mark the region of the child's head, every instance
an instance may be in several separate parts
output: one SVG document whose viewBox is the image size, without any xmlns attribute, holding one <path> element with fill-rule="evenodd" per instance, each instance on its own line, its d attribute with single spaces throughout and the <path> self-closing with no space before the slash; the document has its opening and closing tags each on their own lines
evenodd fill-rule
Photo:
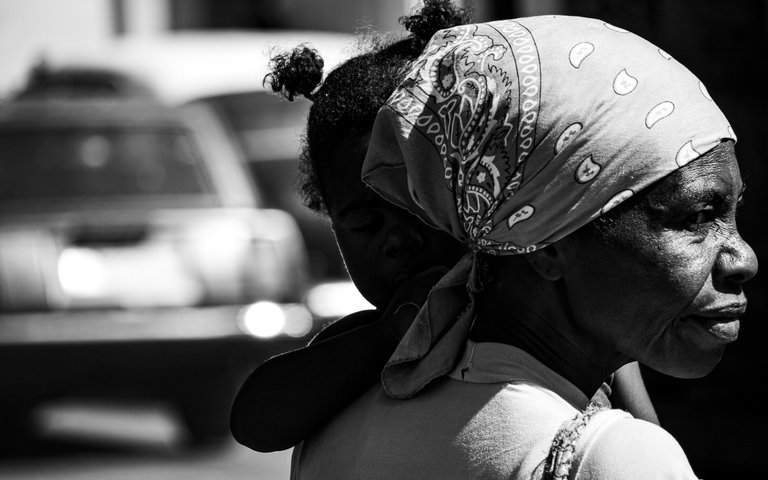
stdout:
<svg viewBox="0 0 768 480">
<path fill-rule="evenodd" d="M 446 0 L 426 0 L 420 13 L 400 20 L 412 34 L 401 40 L 377 46 L 370 51 L 352 58 L 333 70 L 318 88 L 322 73 L 322 59 L 309 47 L 299 47 L 291 53 L 275 57 L 273 72 L 267 79 L 274 90 L 290 99 L 299 94 L 312 100 L 300 162 L 302 176 L 300 188 L 307 206 L 330 219 L 349 274 L 362 294 L 377 307 L 386 306 L 396 287 L 404 280 L 423 270 L 438 265 L 452 266 L 464 251 L 463 246 L 451 237 L 428 226 L 410 214 L 382 199 L 361 182 L 360 173 L 376 113 L 396 87 L 433 33 L 440 29 L 469 22 L 467 14 Z"/>
</svg>

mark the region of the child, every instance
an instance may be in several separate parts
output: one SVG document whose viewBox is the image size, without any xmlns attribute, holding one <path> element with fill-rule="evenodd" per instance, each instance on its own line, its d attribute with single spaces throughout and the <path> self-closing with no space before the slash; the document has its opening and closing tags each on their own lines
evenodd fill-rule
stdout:
<svg viewBox="0 0 768 480">
<path fill-rule="evenodd" d="M 333 70 L 318 88 L 322 72 L 322 60 L 306 46 L 275 59 L 271 86 L 290 99 L 299 94 L 313 101 L 301 158 L 302 190 L 307 206 L 330 219 L 345 265 L 356 286 L 376 310 L 358 312 L 338 321 L 322 331 L 307 347 L 271 358 L 253 371 L 240 390 L 232 407 L 231 429 L 238 442 L 260 452 L 267 452 L 291 448 L 312 433 L 379 380 L 380 372 L 426 298 L 431 287 L 466 251 L 457 240 L 428 226 L 414 216 L 382 199 L 360 181 L 360 172 L 375 115 L 402 78 L 409 65 L 436 30 L 469 22 L 468 13 L 444 0 L 428 0 L 419 14 L 400 19 L 412 35 L 355 57 Z M 613 387 L 620 396 L 611 400 L 640 418 L 658 422 L 635 363 L 616 373 Z"/>
</svg>

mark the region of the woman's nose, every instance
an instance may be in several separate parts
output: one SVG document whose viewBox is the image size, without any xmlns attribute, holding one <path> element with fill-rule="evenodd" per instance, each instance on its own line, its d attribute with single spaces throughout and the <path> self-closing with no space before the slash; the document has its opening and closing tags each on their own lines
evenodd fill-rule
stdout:
<svg viewBox="0 0 768 480">
<path fill-rule="evenodd" d="M 411 254 L 421 249 L 424 245 L 424 239 L 422 234 L 418 230 L 408 227 L 406 224 L 394 225 L 388 232 L 383 247 L 383 253 L 388 258 L 398 258 L 404 255 Z"/>
<path fill-rule="evenodd" d="M 758 261 L 753 249 L 739 234 L 738 232 L 734 232 L 732 240 L 721 252 L 718 261 L 720 274 L 727 284 L 733 286 L 739 286 L 754 277 L 758 270 Z"/>
</svg>

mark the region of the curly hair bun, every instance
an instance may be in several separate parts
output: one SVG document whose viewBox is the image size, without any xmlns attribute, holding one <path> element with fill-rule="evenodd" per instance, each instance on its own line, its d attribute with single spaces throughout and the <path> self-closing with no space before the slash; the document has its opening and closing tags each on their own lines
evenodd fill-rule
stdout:
<svg viewBox="0 0 768 480">
<path fill-rule="evenodd" d="M 272 57 L 270 61 L 271 72 L 264 77 L 264 85 L 270 87 L 272 91 L 280 94 L 292 102 L 295 96 L 300 95 L 311 100 L 313 91 L 317 88 L 322 80 L 324 61 L 317 51 L 305 45 L 300 45 L 291 52 L 279 54 Z"/>
<path fill-rule="evenodd" d="M 470 22 L 470 12 L 466 9 L 458 7 L 450 0 L 424 0 L 423 6 L 416 14 L 408 16 L 404 16 L 400 18 L 400 22 L 412 35 L 414 42 L 416 42 L 420 48 L 423 48 L 433 35 L 439 30 L 465 24 Z"/>
</svg>

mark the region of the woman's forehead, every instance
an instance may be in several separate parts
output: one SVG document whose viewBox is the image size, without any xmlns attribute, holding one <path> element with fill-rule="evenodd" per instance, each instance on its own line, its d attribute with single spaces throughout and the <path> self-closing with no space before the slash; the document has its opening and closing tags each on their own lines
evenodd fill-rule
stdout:
<svg viewBox="0 0 768 480">
<path fill-rule="evenodd" d="M 693 200 L 701 199 L 715 192 L 725 195 L 740 195 L 744 187 L 734 149 L 733 142 L 728 141 L 720 144 L 710 151 L 659 181 L 648 189 L 647 196 L 652 204 L 665 203 L 677 198 L 687 197 Z"/>
<path fill-rule="evenodd" d="M 675 171 L 630 198 L 594 221 L 600 238 L 614 242 L 633 245 L 644 242 L 645 235 L 668 223 L 671 218 L 688 215 L 705 206 L 716 207 L 738 202 L 744 189 L 732 141 L 722 143 L 706 154 Z M 588 228 L 578 231 L 587 234 L 587 239 L 593 240 L 591 233 L 594 229 Z"/>
<path fill-rule="evenodd" d="M 363 173 L 364 180 L 386 196 L 481 249 L 502 254 L 529 252 L 558 241 L 625 201 L 643 195 L 660 180 L 714 148 L 722 139 L 736 139 L 733 130 L 699 79 L 659 48 L 636 36 L 595 19 L 557 16 L 527 18 L 456 27 L 436 34 L 410 74 L 379 112 Z M 484 88 L 466 88 L 480 81 Z"/>
</svg>

